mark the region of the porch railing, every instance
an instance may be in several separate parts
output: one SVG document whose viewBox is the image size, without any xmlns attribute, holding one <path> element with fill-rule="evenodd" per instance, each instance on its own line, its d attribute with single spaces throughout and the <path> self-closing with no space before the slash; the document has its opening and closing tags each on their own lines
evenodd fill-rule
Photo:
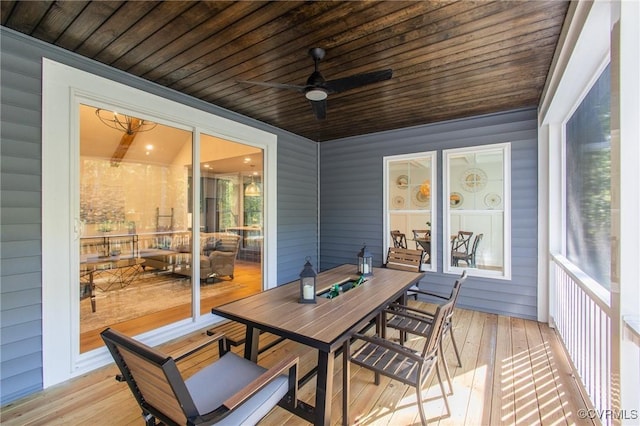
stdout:
<svg viewBox="0 0 640 426">
<path fill-rule="evenodd" d="M 564 344 L 579 377 L 596 412 L 605 412 L 612 408 L 611 399 L 611 311 L 609 293 L 601 290 L 600 286 L 574 266 L 564 256 L 552 255 L 555 280 L 554 302 L 550 305 L 553 323 Z M 604 424 L 609 424 L 610 420 L 606 416 L 601 418 Z"/>
</svg>

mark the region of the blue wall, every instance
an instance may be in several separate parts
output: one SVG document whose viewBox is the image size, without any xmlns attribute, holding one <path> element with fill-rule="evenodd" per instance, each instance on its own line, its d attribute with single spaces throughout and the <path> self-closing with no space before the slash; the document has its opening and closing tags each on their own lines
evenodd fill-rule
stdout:
<svg viewBox="0 0 640 426">
<path fill-rule="evenodd" d="M 355 263 L 357 253 L 364 241 L 374 256 L 374 263 L 380 266 L 386 253 L 383 243 L 383 156 L 438 150 L 438 193 L 442 195 L 442 150 L 446 149 L 506 142 L 511 142 L 512 204 L 511 244 L 512 248 L 512 280 L 501 280 L 471 277 L 460 292 L 459 306 L 478 310 L 532 319 L 537 317 L 537 117 L 535 109 L 527 109 L 361 136 L 320 143 L 320 247 L 321 269 L 327 269 L 345 262 Z M 427 273 L 420 286 L 445 295 L 449 294 L 456 276 L 442 273 L 441 263 L 438 273 Z M 438 225 L 438 241 L 442 241 L 442 220 Z M 437 199 L 439 219 L 443 217 L 441 201 Z M 443 260 L 442 247 L 438 247 L 438 260 Z"/>
</svg>

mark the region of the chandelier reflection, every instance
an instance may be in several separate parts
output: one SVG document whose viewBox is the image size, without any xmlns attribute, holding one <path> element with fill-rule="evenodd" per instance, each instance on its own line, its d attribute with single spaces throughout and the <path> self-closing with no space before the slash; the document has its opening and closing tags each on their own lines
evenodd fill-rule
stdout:
<svg viewBox="0 0 640 426">
<path fill-rule="evenodd" d="M 250 184 L 246 186 L 245 192 L 245 196 L 250 197 L 257 197 L 261 195 L 261 190 L 258 184 L 255 183 L 253 176 Z"/>
<path fill-rule="evenodd" d="M 109 111 L 102 109 L 95 109 L 96 116 L 107 126 L 116 130 L 121 131 L 129 135 L 133 135 L 135 133 L 149 131 L 156 127 L 157 123 L 147 121 L 134 117 L 118 113 L 114 111 Z"/>
</svg>

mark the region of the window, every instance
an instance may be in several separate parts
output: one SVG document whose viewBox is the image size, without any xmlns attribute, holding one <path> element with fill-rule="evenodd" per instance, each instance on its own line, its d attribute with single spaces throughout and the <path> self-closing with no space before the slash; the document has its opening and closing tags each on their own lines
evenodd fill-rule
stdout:
<svg viewBox="0 0 640 426">
<path fill-rule="evenodd" d="M 399 156 L 385 157 L 385 189 L 386 247 L 394 246 L 394 241 L 391 235 L 391 231 L 397 231 L 404 236 L 403 243 L 407 248 L 423 250 L 426 252 L 422 269 L 426 271 L 437 271 L 436 252 L 436 233 L 431 231 L 436 229 L 437 222 L 435 205 L 437 185 L 436 174 L 436 152 L 427 152 Z"/>
<path fill-rule="evenodd" d="M 444 177 L 444 223 L 443 240 L 444 272 L 459 273 L 463 269 L 467 269 L 470 274 L 480 276 L 510 278 L 510 173 L 510 144 L 497 144 L 486 146 L 447 150 L 443 151 Z"/>
<path fill-rule="evenodd" d="M 607 66 L 569 120 L 565 124 L 566 139 L 566 257 L 586 273 L 606 288 L 610 288 L 611 240 L 611 143 L 610 120 L 610 67 Z"/>
</svg>

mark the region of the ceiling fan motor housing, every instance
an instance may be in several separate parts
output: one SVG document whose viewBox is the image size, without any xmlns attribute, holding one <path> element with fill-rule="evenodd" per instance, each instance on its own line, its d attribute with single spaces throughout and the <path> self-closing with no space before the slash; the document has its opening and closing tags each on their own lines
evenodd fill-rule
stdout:
<svg viewBox="0 0 640 426">
<path fill-rule="evenodd" d="M 370 84 L 390 79 L 392 76 L 392 70 L 390 69 L 352 75 L 347 77 L 326 81 L 319 71 L 319 62 L 325 57 L 325 50 L 321 48 L 316 47 L 309 49 L 308 53 L 314 61 L 314 70 L 307 80 L 306 85 L 302 86 L 290 84 L 273 83 L 265 82 L 241 81 L 242 83 L 255 84 L 282 89 L 293 90 L 304 93 L 305 97 L 310 101 L 313 112 L 317 119 L 324 119 L 326 116 L 326 100 L 329 94 L 340 93 L 348 90 L 358 88 Z"/>
</svg>

